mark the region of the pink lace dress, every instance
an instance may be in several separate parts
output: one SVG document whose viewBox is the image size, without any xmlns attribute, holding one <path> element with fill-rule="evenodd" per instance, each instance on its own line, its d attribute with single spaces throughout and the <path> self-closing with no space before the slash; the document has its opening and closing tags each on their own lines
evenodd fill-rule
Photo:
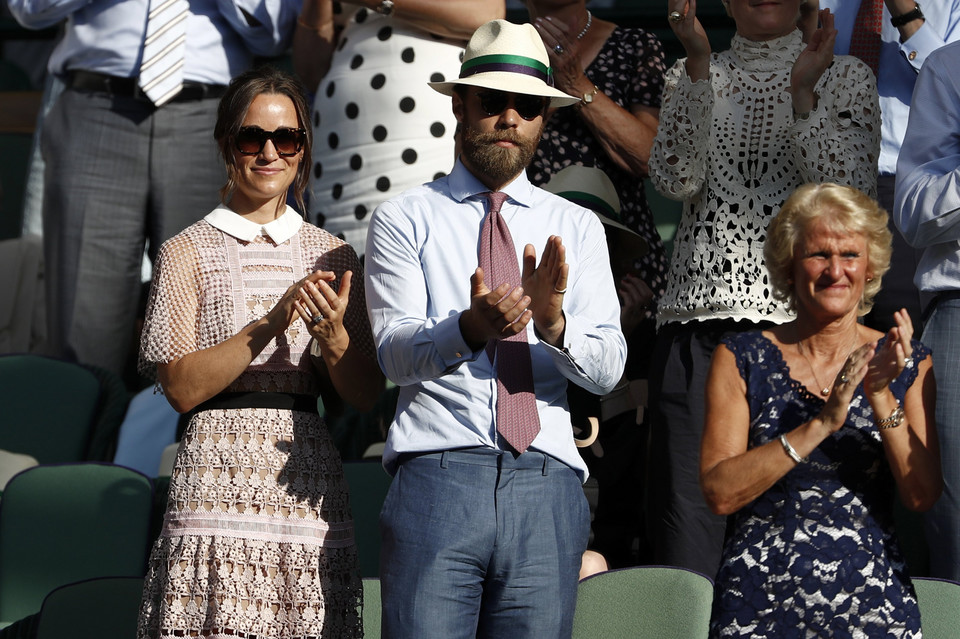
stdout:
<svg viewBox="0 0 960 639">
<path fill-rule="evenodd" d="M 267 408 L 211 409 L 194 415 L 184 433 L 173 470 L 163 530 L 151 553 L 138 630 L 138 638 L 219 637 L 238 639 L 362 637 L 359 609 L 362 596 L 347 489 L 339 456 L 322 419 L 317 413 Z M 290 285 L 314 269 L 355 272 L 346 325 L 351 336 L 371 358 L 375 356 L 364 304 L 361 267 L 350 245 L 305 222 L 293 236 L 278 245 L 266 234 L 246 243 L 203 220 L 192 225 L 162 246 L 143 332 L 140 367 L 145 372 L 155 371 L 157 364 L 221 343 L 248 323 L 265 315 Z M 319 386 L 309 351 L 310 337 L 298 318 L 283 335 L 275 339 L 225 391 L 264 391 L 319 395 Z"/>
</svg>

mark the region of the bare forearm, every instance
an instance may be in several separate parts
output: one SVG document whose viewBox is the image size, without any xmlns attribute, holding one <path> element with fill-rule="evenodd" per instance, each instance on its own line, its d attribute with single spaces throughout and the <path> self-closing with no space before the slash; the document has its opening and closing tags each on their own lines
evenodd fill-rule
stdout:
<svg viewBox="0 0 960 639">
<path fill-rule="evenodd" d="M 292 59 L 295 72 L 299 75 L 308 90 L 314 91 L 329 70 L 336 42 L 336 38 L 331 0 L 305 0 L 300 14 L 298 18 L 292 46 Z"/>
<path fill-rule="evenodd" d="M 393 14 L 397 18 L 435 35 L 466 41 L 478 27 L 491 20 L 505 17 L 505 3 L 501 0 L 395 0 Z M 380 5 L 380 0 L 363 0 L 357 3 L 374 9 Z"/>
<path fill-rule="evenodd" d="M 701 472 L 701 486 L 706 500 L 712 511 L 718 514 L 732 514 L 758 498 L 798 464 L 788 454 L 778 438 L 763 445 L 717 463 Z M 788 442 L 801 458 L 806 458 L 826 437 L 829 431 L 818 417 L 786 434 Z"/>
<path fill-rule="evenodd" d="M 598 92 L 591 104 L 579 108 L 581 117 L 599 142 L 605 153 L 623 170 L 638 178 L 645 177 L 648 173 L 650 153 L 657 130 L 658 121 L 655 109 L 636 109 L 633 113 L 621 107 L 602 92 Z"/>
<path fill-rule="evenodd" d="M 916 5 L 915 0 L 885 0 L 885 3 L 892 17 L 903 15 L 913 11 Z M 915 19 L 899 27 L 900 41 L 904 42 L 914 35 L 924 23 L 925 19 Z"/>
<path fill-rule="evenodd" d="M 247 326 L 236 335 L 217 345 L 188 354 L 167 364 L 158 365 L 158 379 L 170 404 L 179 412 L 186 412 L 222 391 L 241 375 L 255 358 L 275 336 L 277 332 L 268 324 L 267 317 Z"/>
<path fill-rule="evenodd" d="M 361 412 L 366 412 L 373 407 L 384 386 L 384 376 L 376 361 L 371 359 L 361 352 L 353 343 L 349 342 L 345 350 L 338 353 L 334 350 L 321 351 L 325 365 L 334 387 L 341 398 Z"/>
<path fill-rule="evenodd" d="M 943 484 L 938 443 L 926 433 L 927 416 L 924 412 L 923 403 L 908 395 L 902 421 L 891 428 L 879 428 L 880 420 L 894 415 L 898 405 L 889 388 L 870 396 L 869 400 L 875 416 L 886 456 L 904 505 L 911 510 L 924 511 L 932 507 L 942 492 Z"/>
</svg>

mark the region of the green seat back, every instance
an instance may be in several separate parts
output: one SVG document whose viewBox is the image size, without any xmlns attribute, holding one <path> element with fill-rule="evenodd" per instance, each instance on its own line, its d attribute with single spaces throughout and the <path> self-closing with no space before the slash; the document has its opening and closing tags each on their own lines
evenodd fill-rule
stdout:
<svg viewBox="0 0 960 639">
<path fill-rule="evenodd" d="M 950 581 L 928 578 L 913 578 L 921 614 L 921 625 L 924 639 L 955 639 L 960 633 L 960 584 Z"/>
<path fill-rule="evenodd" d="M 97 412 L 100 393 L 100 384 L 96 376 L 82 366 L 54 359 L 32 355 L 9 355 L 0 357 L 0 403 L 3 407 L 3 425 L 0 429 L 0 449 L 30 455 L 43 464 L 83 461 Z"/>
<path fill-rule="evenodd" d="M 344 471 L 350 490 L 350 497 L 361 575 L 365 577 L 377 577 L 379 573 L 380 546 L 379 515 L 392 479 L 386 472 L 378 461 L 344 462 Z"/>
<path fill-rule="evenodd" d="M 573 639 L 609 639 L 615 637 L 629 637 L 633 639 L 698 639 L 707 637 L 713 596 L 713 585 L 707 577 L 695 572 L 679 568 L 652 566 L 643 566 L 599 573 L 580 581 L 574 621 Z"/>
<path fill-rule="evenodd" d="M 105 638 L 120 639 L 133 639 L 136 635 L 139 610 L 143 587 L 143 579 L 139 577 L 105 577 L 69 584 L 53 590 L 44 600 L 40 612 L 36 639 L 101 639 Z"/>
<path fill-rule="evenodd" d="M 381 606 L 381 592 L 380 583 L 377 578 L 363 578 L 363 585 L 364 601 L 362 618 L 365 637 L 374 638 L 381 636 L 382 613 Z"/>
<path fill-rule="evenodd" d="M 96 463 L 31 467 L 10 480 L 0 502 L 0 621 L 10 622 L 38 612 L 46 595 L 56 587 L 81 580 L 106 576 L 144 576 L 149 542 L 152 484 L 145 475 L 125 467 Z"/>
</svg>

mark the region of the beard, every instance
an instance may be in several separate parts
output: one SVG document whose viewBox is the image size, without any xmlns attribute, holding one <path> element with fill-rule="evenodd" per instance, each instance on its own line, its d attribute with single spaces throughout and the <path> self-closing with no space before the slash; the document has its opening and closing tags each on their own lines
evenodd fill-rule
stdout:
<svg viewBox="0 0 960 639">
<path fill-rule="evenodd" d="M 461 152 L 469 167 L 479 175 L 499 183 L 508 182 L 524 171 L 530 162 L 537 148 L 543 129 L 542 125 L 535 136 L 527 137 L 522 136 L 514 130 L 506 130 L 490 132 L 484 132 L 464 123 L 461 128 Z M 506 140 L 518 146 L 507 148 L 499 146 L 495 143 Z"/>
</svg>

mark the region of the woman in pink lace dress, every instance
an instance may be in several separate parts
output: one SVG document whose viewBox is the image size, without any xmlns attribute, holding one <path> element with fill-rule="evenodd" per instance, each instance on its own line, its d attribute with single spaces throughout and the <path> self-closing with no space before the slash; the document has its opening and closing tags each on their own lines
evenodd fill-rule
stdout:
<svg viewBox="0 0 960 639">
<path fill-rule="evenodd" d="M 305 221 L 285 203 L 290 185 L 299 201 L 307 183 L 311 142 L 307 106 L 298 82 L 281 71 L 264 67 L 238 76 L 222 99 L 214 134 L 228 169 L 228 182 L 221 191 L 221 206 L 164 244 L 159 255 L 142 340 L 140 369 L 155 376 L 171 404 L 180 412 L 194 412 L 181 442 L 172 476 L 163 530 L 151 553 L 137 637 L 317 638 L 362 636 L 359 608 L 362 595 L 348 497 L 341 462 L 316 406 L 319 395 L 328 411 L 342 399 L 364 410 L 374 403 L 382 384 L 364 304 L 363 278 L 355 252 L 349 245 Z"/>
</svg>

